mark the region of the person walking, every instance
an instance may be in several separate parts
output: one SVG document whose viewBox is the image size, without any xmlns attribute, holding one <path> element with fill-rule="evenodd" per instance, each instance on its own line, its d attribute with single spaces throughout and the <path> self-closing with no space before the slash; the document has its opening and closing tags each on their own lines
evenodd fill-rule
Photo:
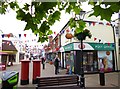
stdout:
<svg viewBox="0 0 120 89">
<path fill-rule="evenodd" d="M 41 68 L 45 69 L 45 58 L 43 56 L 41 59 L 43 67 Z"/>
<path fill-rule="evenodd" d="M 57 54 L 54 60 L 55 72 L 56 76 L 59 72 L 59 63 L 60 61 Z"/>
</svg>

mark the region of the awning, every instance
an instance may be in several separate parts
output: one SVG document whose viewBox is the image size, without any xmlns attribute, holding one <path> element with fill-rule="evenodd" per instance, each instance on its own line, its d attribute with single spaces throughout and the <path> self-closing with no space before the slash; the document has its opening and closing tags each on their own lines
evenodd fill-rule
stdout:
<svg viewBox="0 0 120 89">
<path fill-rule="evenodd" d="M 5 54 L 9 54 L 5 52 L 0 52 L 0 55 Z"/>
<path fill-rule="evenodd" d="M 1 51 L 0 53 L 3 54 L 16 54 L 18 52 L 16 51 Z"/>
<path fill-rule="evenodd" d="M 116 49 L 115 48 L 114 44 L 115 45 L 116 44 L 112 43 L 109 44 L 107 43 L 102 44 L 104 43 L 83 43 L 83 50 L 95 50 L 104 51 L 108 50 L 108 51 Z M 78 50 L 81 50 L 81 43 L 77 42 L 79 43 L 76 42 L 74 43 L 70 43 L 64 46 L 63 45 L 64 51 Z M 61 47 L 62 51 L 63 51 L 63 50 Z"/>
</svg>

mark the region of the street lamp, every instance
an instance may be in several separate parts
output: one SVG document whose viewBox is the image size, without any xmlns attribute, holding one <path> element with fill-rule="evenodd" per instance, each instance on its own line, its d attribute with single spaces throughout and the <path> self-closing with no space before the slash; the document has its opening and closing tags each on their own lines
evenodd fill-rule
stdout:
<svg viewBox="0 0 120 89">
<path fill-rule="evenodd" d="M 80 34 L 78 37 L 81 43 L 81 62 L 82 62 L 80 67 L 81 69 L 81 71 L 80 76 L 81 74 L 80 80 L 80 84 L 81 88 L 85 88 L 85 82 L 84 73 L 83 60 L 83 45 L 84 35 L 85 34 L 81 33 Z M 76 19 L 77 17 L 77 20 L 83 20 L 86 13 L 84 12 L 86 11 L 80 11 L 80 14 L 79 15 L 75 15 L 75 21 Z"/>
<path fill-rule="evenodd" d="M 75 13 L 75 20 L 83 20 L 86 13 L 85 11 L 80 11 L 80 13 L 76 15 Z"/>
</svg>

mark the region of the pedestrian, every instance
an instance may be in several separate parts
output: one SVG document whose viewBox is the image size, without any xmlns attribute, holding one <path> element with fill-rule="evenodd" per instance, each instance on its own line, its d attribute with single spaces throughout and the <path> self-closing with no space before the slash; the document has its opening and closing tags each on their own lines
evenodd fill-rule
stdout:
<svg viewBox="0 0 120 89">
<path fill-rule="evenodd" d="M 57 54 L 54 60 L 55 72 L 56 76 L 59 72 L 59 63 L 60 61 Z"/>
<path fill-rule="evenodd" d="M 45 69 L 45 58 L 43 57 L 41 58 L 42 64 L 43 67 L 41 68 Z"/>
</svg>

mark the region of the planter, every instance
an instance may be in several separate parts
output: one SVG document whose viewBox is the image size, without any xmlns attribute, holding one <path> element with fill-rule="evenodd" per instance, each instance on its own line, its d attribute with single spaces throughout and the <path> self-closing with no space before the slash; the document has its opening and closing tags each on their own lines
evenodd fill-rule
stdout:
<svg viewBox="0 0 120 89">
<path fill-rule="evenodd" d="M 65 37 L 68 39 L 74 38 L 73 37 L 73 35 L 71 33 L 67 33 Z"/>
<path fill-rule="evenodd" d="M 80 34 L 76 34 L 77 39 L 80 40 L 85 40 L 86 38 L 86 36 L 82 33 L 78 33 Z"/>
<path fill-rule="evenodd" d="M 78 40 L 85 40 L 87 36 L 88 36 L 90 39 L 92 35 L 91 34 L 89 30 L 85 29 L 84 31 L 76 34 L 75 35 Z"/>
</svg>

